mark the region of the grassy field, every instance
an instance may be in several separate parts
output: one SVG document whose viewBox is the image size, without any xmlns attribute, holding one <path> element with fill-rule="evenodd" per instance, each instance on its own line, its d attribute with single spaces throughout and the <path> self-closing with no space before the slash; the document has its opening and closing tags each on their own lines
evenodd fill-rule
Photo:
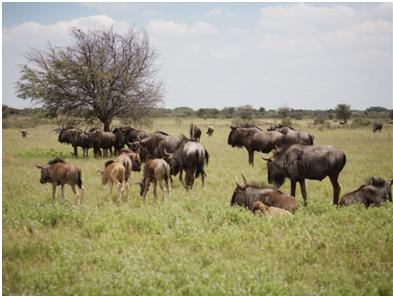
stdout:
<svg viewBox="0 0 393 296">
<path fill-rule="evenodd" d="M 3 129 L 3 194 L 2 198 L 3 250 L 2 282 L 4 295 L 245 295 L 393 295 L 393 205 L 367 209 L 360 206 L 336 209 L 332 204 L 332 190 L 329 180 L 306 182 L 309 196 L 309 206 L 300 208 L 293 217 L 270 219 L 255 216 L 245 210 L 230 207 L 230 201 L 235 185 L 235 178 L 242 173 L 249 179 L 267 181 L 266 165 L 257 154 L 254 168 L 248 165 L 246 151 L 228 146 L 229 121 L 197 119 L 196 123 L 202 127 L 204 133 L 211 122 L 216 128 L 215 134 L 210 138 L 203 134 L 201 141 L 211 156 L 204 189 L 198 179 L 192 192 L 186 193 L 177 179 L 170 199 L 154 201 L 150 190 L 146 201 L 140 200 L 137 186 L 132 184 L 128 203 L 120 206 L 106 202 L 107 189 L 102 185 L 97 171 L 103 167 L 104 159 L 73 159 L 71 155 L 72 147 L 57 143 L 57 135 L 50 132 L 53 126 L 43 126 L 30 129 L 30 138 L 21 138 L 18 129 Z M 351 129 L 343 128 L 319 130 L 311 128 L 309 123 L 303 121 L 295 124 L 314 133 L 316 144 L 331 144 L 346 152 L 347 163 L 339 179 L 343 193 L 357 189 L 369 175 L 392 178 L 392 128 L 387 125 L 381 133 L 373 134 L 370 129 Z M 51 186 L 39 184 L 39 171 L 33 164 L 43 164 L 56 156 L 61 156 L 80 167 L 85 188 L 85 204 L 80 208 L 74 208 L 74 197 L 69 186 L 65 189 L 66 200 L 60 201 L 59 192 L 55 203 L 51 198 Z M 184 120 L 181 127 L 176 126 L 174 119 L 157 120 L 151 130 L 160 129 L 176 135 L 188 132 L 190 120 Z M 139 173 L 132 176 L 132 182 L 142 179 Z M 289 193 L 288 180 L 282 189 Z M 299 187 L 297 199 L 302 201 Z"/>
</svg>

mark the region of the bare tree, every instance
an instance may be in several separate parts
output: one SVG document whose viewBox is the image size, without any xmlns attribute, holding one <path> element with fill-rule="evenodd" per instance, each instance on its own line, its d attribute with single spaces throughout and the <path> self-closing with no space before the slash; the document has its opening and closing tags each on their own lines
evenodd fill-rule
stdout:
<svg viewBox="0 0 393 296">
<path fill-rule="evenodd" d="M 87 120 L 98 118 L 103 124 L 105 131 L 109 131 L 111 123 L 114 117 L 118 117 L 124 121 L 141 121 L 149 115 L 152 109 L 161 99 L 162 82 L 156 78 L 157 70 L 155 66 L 156 55 L 150 46 L 150 42 L 146 32 L 139 32 L 135 28 L 131 28 L 124 34 L 115 33 L 113 28 L 102 30 L 84 32 L 74 27 L 71 31 L 72 42 L 70 46 L 64 47 L 55 47 L 50 44 L 46 50 L 33 49 L 25 55 L 29 63 L 21 66 L 20 78 L 16 86 L 18 96 L 23 99 L 30 99 L 34 102 L 42 104 L 48 117 L 55 118 L 62 116 L 81 116 Z"/>
</svg>

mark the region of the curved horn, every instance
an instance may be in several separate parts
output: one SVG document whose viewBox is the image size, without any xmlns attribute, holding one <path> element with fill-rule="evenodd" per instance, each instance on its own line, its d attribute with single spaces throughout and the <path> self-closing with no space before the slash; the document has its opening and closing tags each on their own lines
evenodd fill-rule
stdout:
<svg viewBox="0 0 393 296">
<path fill-rule="evenodd" d="M 173 154 L 168 153 L 165 147 L 164 150 L 164 154 L 169 157 L 170 156 Z"/>
<path fill-rule="evenodd" d="M 261 156 L 263 160 L 267 161 L 271 161 L 271 157 L 264 157 L 262 153 L 261 152 Z"/>
<path fill-rule="evenodd" d="M 36 164 L 35 165 L 38 169 L 42 169 L 44 167 Z"/>
<path fill-rule="evenodd" d="M 243 179 L 245 186 L 247 183 L 245 176 L 244 177 L 243 172 L 241 175 Z"/>
</svg>

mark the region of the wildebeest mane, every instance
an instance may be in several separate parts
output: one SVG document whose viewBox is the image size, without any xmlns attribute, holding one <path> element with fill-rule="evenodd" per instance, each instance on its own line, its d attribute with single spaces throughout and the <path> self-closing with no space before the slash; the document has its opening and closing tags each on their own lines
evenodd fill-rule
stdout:
<svg viewBox="0 0 393 296">
<path fill-rule="evenodd" d="M 245 183 L 246 187 L 249 187 L 253 189 L 274 189 L 281 193 L 281 191 L 277 190 L 275 186 L 271 184 L 268 184 L 263 182 L 253 181 L 254 180 L 250 181 L 247 180 Z"/>
<path fill-rule="evenodd" d="M 381 178 L 373 177 L 371 177 L 367 179 L 366 182 L 367 185 L 372 185 L 376 187 L 384 187 L 385 183 L 385 180 Z"/>
<path fill-rule="evenodd" d="M 169 136 L 169 134 L 165 132 L 161 131 L 157 131 L 154 133 L 159 133 L 163 135 Z"/>
<path fill-rule="evenodd" d="M 48 165 L 52 165 L 58 163 L 66 163 L 62 158 L 56 157 L 55 159 L 51 160 L 48 161 Z"/>
<path fill-rule="evenodd" d="M 105 162 L 104 166 L 106 167 L 115 162 L 113 161 L 115 160 L 109 160 Z"/>
</svg>

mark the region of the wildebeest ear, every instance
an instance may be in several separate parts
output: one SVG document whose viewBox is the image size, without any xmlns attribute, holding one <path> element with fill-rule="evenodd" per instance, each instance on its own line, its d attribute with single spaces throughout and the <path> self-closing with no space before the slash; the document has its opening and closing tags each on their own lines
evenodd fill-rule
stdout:
<svg viewBox="0 0 393 296">
<path fill-rule="evenodd" d="M 35 165 L 38 169 L 42 169 L 44 167 L 36 164 Z"/>
<path fill-rule="evenodd" d="M 236 127 L 232 125 L 230 127 L 232 130 L 236 130 Z"/>
</svg>

